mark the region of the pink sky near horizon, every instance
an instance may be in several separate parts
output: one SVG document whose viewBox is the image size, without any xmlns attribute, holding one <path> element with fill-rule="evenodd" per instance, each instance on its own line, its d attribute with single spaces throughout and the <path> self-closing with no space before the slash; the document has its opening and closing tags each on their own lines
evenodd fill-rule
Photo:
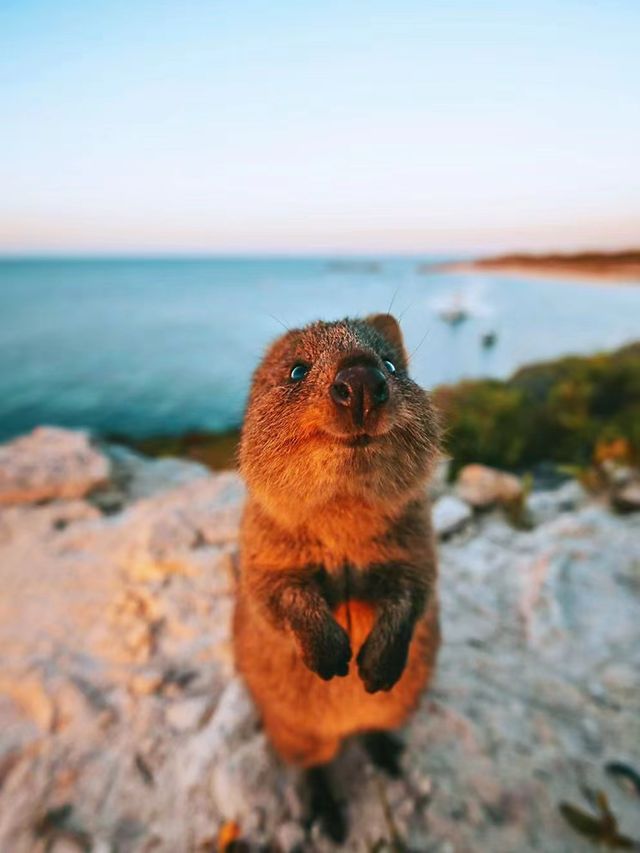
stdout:
<svg viewBox="0 0 640 853">
<path fill-rule="evenodd" d="M 180 223 L 164 223 L 145 232 L 144 223 L 137 227 L 92 224 L 85 231 L 75 222 L 46 222 L 35 228 L 32 220 L 24 223 L 8 222 L 4 225 L 0 218 L 0 256 L 151 254 L 156 255 L 259 254 L 270 255 L 328 254 L 426 254 L 430 252 L 446 254 L 479 254 L 508 251 L 527 252 L 599 250 L 610 251 L 637 248 L 640 244 L 640 221 L 600 222 L 596 220 L 559 225 L 553 222 L 517 227 L 506 225 L 483 230 L 432 227 L 423 231 L 390 227 L 386 230 L 360 229 L 297 235 L 291 226 L 279 232 L 263 229 L 260 237 L 249 240 L 243 232 L 220 235 Z"/>
</svg>

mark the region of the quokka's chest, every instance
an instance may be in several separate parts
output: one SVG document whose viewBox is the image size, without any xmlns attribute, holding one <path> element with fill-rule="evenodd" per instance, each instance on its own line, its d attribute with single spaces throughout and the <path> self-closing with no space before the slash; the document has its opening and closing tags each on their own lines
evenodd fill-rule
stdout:
<svg viewBox="0 0 640 853">
<path fill-rule="evenodd" d="M 375 620 L 376 606 L 374 591 L 371 587 L 370 579 L 367 569 L 362 569 L 347 563 L 331 571 L 323 570 L 322 577 L 325 595 L 335 619 L 348 632 L 355 655 L 370 632 Z"/>
<path fill-rule="evenodd" d="M 376 611 L 373 603 L 357 599 L 349 599 L 339 605 L 334 612 L 335 619 L 345 630 L 349 636 L 353 653 L 355 657 L 372 629 L 375 619 Z"/>
</svg>

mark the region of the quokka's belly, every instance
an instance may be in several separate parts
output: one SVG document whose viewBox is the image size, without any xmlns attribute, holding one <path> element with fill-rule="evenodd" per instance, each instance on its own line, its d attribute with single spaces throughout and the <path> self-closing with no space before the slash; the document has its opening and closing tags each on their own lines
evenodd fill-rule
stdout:
<svg viewBox="0 0 640 853">
<path fill-rule="evenodd" d="M 237 663 L 259 708 L 266 717 L 319 736 L 341 738 L 353 733 L 370 729 L 388 729 L 400 726 L 417 704 L 433 668 L 438 643 L 437 624 L 437 610 L 434 604 L 416 627 L 405 672 L 391 690 L 368 694 L 359 676 L 356 661 L 358 653 L 372 627 L 375 615 L 374 610 L 363 602 L 350 601 L 337 609 L 334 616 L 350 635 L 353 655 L 347 676 L 324 681 L 307 668 L 300 657 L 292 638 L 263 623 L 261 631 L 256 621 L 242 618 L 237 624 L 236 639 Z"/>
<path fill-rule="evenodd" d="M 336 611 L 336 620 L 345 627 L 350 635 L 353 654 L 348 675 L 344 678 L 334 678 L 328 683 L 316 678 L 313 691 L 319 704 L 323 704 L 328 718 L 334 723 L 336 735 L 342 736 L 369 729 L 387 729 L 399 727 L 416 706 L 432 672 L 438 645 L 437 622 L 437 611 L 429 612 L 417 625 L 409 652 L 407 664 L 402 676 L 390 691 L 381 691 L 371 694 L 366 692 L 357 668 L 357 655 L 371 629 L 375 615 L 373 610 L 363 602 L 350 602 L 347 625 L 342 620 L 346 614 Z"/>
</svg>

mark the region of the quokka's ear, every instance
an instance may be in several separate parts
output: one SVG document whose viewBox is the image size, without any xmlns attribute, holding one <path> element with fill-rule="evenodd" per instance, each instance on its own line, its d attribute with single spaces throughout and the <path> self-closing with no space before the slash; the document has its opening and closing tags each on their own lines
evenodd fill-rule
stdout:
<svg viewBox="0 0 640 853">
<path fill-rule="evenodd" d="M 406 365 L 408 360 L 401 329 L 399 324 L 394 315 L 388 314 L 380 314 L 370 315 L 365 318 L 367 323 L 374 327 L 394 348 L 401 357 Z"/>
</svg>

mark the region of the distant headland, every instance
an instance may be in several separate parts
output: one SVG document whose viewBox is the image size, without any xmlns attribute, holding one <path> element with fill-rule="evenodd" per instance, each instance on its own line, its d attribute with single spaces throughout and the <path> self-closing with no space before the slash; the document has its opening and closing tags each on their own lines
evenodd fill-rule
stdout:
<svg viewBox="0 0 640 853">
<path fill-rule="evenodd" d="M 533 276 L 591 279 L 640 283 L 640 249 L 632 249 L 624 251 L 604 252 L 598 251 L 574 253 L 538 254 L 507 254 L 487 257 L 469 261 L 456 262 L 430 267 L 431 271 L 490 271 L 494 273 L 535 275 Z"/>
</svg>

